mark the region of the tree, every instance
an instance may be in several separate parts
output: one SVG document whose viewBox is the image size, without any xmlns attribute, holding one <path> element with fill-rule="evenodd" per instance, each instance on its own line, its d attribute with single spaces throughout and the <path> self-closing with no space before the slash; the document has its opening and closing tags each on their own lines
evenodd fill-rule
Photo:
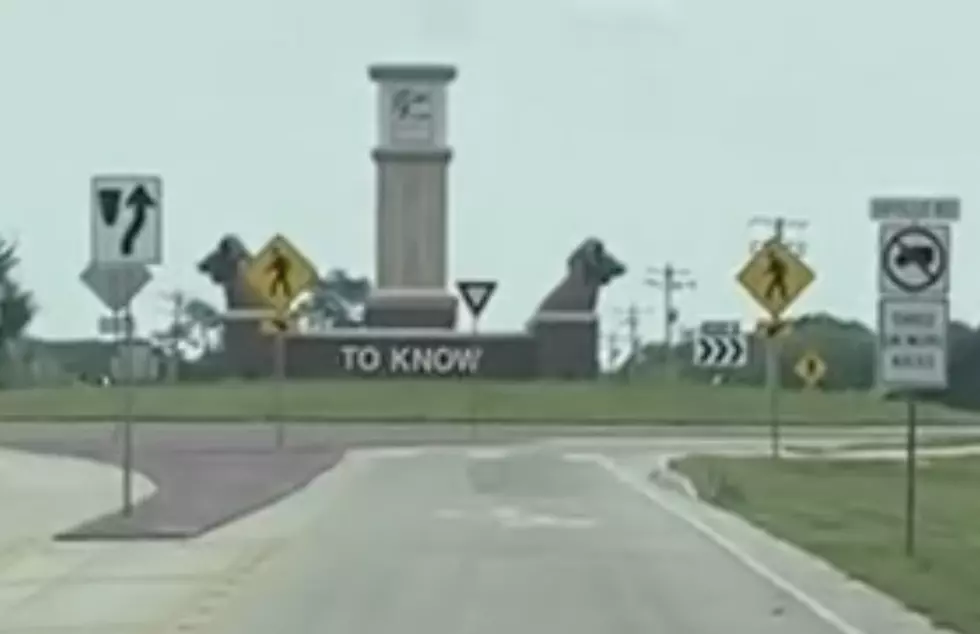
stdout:
<svg viewBox="0 0 980 634">
<path fill-rule="evenodd" d="M 204 354 L 213 351 L 219 328 L 222 324 L 220 314 L 211 304 L 199 298 L 189 297 L 181 291 L 173 291 L 165 295 L 165 299 L 171 304 L 172 321 L 165 329 L 154 333 L 153 339 L 171 354 L 181 358 L 188 349 L 197 350 Z"/>
<path fill-rule="evenodd" d="M 355 327 L 362 323 L 362 311 L 371 288 L 370 281 L 365 277 L 353 277 L 343 269 L 333 269 L 318 280 L 310 294 L 299 308 L 299 312 L 307 317 L 315 329 Z"/>
<path fill-rule="evenodd" d="M 206 354 L 213 351 L 216 341 L 220 340 L 219 333 L 222 326 L 221 314 L 213 305 L 201 299 L 192 297 L 185 302 L 183 309 L 183 314 L 189 324 L 192 337 L 199 348 Z"/>
<path fill-rule="evenodd" d="M 36 313 L 37 309 L 32 293 L 23 290 L 13 278 L 13 272 L 20 263 L 20 259 L 17 254 L 17 246 L 0 238 L 0 343 L 6 344 L 20 339 Z"/>
</svg>

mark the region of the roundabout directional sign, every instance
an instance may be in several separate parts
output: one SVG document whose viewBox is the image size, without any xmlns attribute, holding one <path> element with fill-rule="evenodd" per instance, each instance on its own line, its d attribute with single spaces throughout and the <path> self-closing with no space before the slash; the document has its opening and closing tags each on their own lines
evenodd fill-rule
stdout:
<svg viewBox="0 0 980 634">
<path fill-rule="evenodd" d="M 883 223 L 880 228 L 879 243 L 879 294 L 884 297 L 909 298 L 944 298 L 949 292 L 950 231 L 949 225 L 937 225 L 898 223 Z"/>
</svg>

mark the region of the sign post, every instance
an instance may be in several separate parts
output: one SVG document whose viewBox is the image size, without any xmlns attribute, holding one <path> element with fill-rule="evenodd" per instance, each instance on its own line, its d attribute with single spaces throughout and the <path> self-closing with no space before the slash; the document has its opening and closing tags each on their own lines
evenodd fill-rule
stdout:
<svg viewBox="0 0 980 634">
<path fill-rule="evenodd" d="M 90 195 L 90 261 L 81 274 L 81 280 L 116 317 L 122 316 L 122 353 L 120 361 L 122 375 L 122 513 L 127 516 L 133 511 L 132 488 L 134 441 L 133 428 L 135 389 L 133 300 L 152 278 L 148 266 L 162 264 L 162 218 L 163 186 L 161 177 L 150 175 L 101 175 L 91 178 Z"/>
<path fill-rule="evenodd" d="M 793 302 L 808 288 L 815 278 L 815 273 L 784 243 L 784 224 L 780 220 L 776 225 L 775 235 L 759 247 L 737 275 L 737 281 L 768 314 L 771 323 L 777 323 Z M 780 371 L 780 343 L 778 337 L 766 338 L 766 378 L 769 397 L 770 441 L 772 458 L 778 458 L 780 454 L 781 438 L 779 407 Z"/>
<path fill-rule="evenodd" d="M 871 201 L 870 218 L 879 222 L 878 259 L 878 378 L 880 386 L 890 392 L 904 392 L 907 418 L 905 486 L 904 551 L 907 557 L 913 557 L 916 551 L 917 517 L 917 394 L 922 391 L 946 389 L 948 382 L 948 348 L 951 228 L 949 223 L 960 219 L 960 202 L 954 198 L 878 198 Z"/>
<path fill-rule="evenodd" d="M 273 348 L 273 382 L 271 418 L 276 421 L 275 430 L 275 448 L 282 448 L 285 443 L 285 424 L 283 420 L 283 394 L 287 364 L 287 334 L 291 321 L 290 309 L 298 297 L 316 284 L 318 277 L 315 267 L 297 248 L 282 235 L 274 235 L 252 260 L 245 274 L 246 281 L 275 313 L 273 320 L 275 324 Z"/>
<path fill-rule="evenodd" d="M 478 335 L 480 318 L 498 287 L 498 281 L 486 279 L 471 279 L 469 280 L 458 280 L 456 285 L 458 292 L 471 315 L 471 330 L 474 337 Z M 475 383 L 469 394 L 468 402 L 472 425 L 472 437 L 474 441 L 478 439 L 479 426 L 477 419 L 479 408 L 476 399 L 478 393 Z"/>
</svg>

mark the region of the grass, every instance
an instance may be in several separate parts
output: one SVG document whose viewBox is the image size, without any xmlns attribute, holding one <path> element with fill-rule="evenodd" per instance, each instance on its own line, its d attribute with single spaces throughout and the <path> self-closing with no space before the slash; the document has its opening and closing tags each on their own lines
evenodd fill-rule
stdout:
<svg viewBox="0 0 980 634">
<path fill-rule="evenodd" d="M 691 457 L 680 462 L 679 469 L 690 477 L 703 496 L 714 504 L 735 511 L 772 534 L 796 544 L 904 602 L 909 607 L 932 618 L 937 624 L 964 632 L 980 632 L 980 573 L 975 562 L 980 561 L 980 507 L 977 503 L 977 484 L 980 480 L 980 458 L 951 458 L 933 461 L 921 468 L 919 486 L 919 526 L 917 555 L 910 560 L 903 555 L 903 464 L 899 461 L 838 462 L 810 460 L 776 462 L 768 459 Z"/>
<path fill-rule="evenodd" d="M 610 423 L 730 423 L 753 424 L 768 421 L 768 397 L 762 389 L 738 387 L 715 387 L 685 384 L 542 383 L 538 382 L 515 383 L 410 381 L 299 381 L 279 384 L 272 382 L 235 382 L 170 386 L 144 386 L 132 388 L 133 413 L 136 420 L 264 420 L 274 418 L 298 420 L 332 420 L 451 421 L 472 420 Z M 0 420 L 113 420 L 122 416 L 125 388 L 101 388 L 83 387 L 0 391 Z M 902 403 L 884 402 L 867 393 L 831 393 L 787 391 L 781 397 L 781 418 L 788 424 L 883 424 L 901 421 L 904 411 Z M 923 422 L 950 422 L 980 419 L 936 406 L 921 407 Z"/>
</svg>

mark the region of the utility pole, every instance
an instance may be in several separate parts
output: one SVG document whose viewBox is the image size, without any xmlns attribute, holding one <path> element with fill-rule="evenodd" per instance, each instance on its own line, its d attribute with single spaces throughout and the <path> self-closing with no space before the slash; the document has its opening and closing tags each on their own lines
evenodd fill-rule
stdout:
<svg viewBox="0 0 980 634">
<path fill-rule="evenodd" d="M 174 291 L 164 295 L 165 299 L 171 304 L 171 321 L 168 331 L 168 339 L 167 380 L 171 383 L 177 383 L 179 370 L 179 357 L 181 339 L 179 335 L 184 325 L 184 313 L 186 301 L 186 295 L 179 291 Z"/>
<path fill-rule="evenodd" d="M 626 370 L 626 374 L 627 378 L 632 378 L 641 361 L 642 349 L 642 339 L 640 335 L 641 317 L 642 314 L 650 314 L 653 310 L 649 308 L 642 308 L 634 302 L 627 307 L 625 311 L 620 309 L 616 312 L 623 317 L 623 323 L 627 329 L 627 344 L 629 352 L 628 363 Z"/>
<path fill-rule="evenodd" d="M 779 458 L 781 441 L 779 406 L 779 392 L 781 388 L 781 343 L 779 337 L 768 337 L 766 341 L 766 362 L 765 371 L 766 385 L 769 395 L 770 435 L 772 458 Z M 806 243 L 803 239 L 789 240 L 786 235 L 788 229 L 804 230 L 808 225 L 807 221 L 776 216 L 770 217 L 754 217 L 749 221 L 749 226 L 764 226 L 772 229 L 772 236 L 765 241 L 751 240 L 749 252 L 754 253 L 766 242 L 773 241 L 787 247 L 801 257 L 806 251 Z"/>
<path fill-rule="evenodd" d="M 673 360 L 673 330 L 678 320 L 679 314 L 674 304 L 675 292 L 696 289 L 696 282 L 693 278 L 691 270 L 684 268 L 677 268 L 668 261 L 663 267 L 650 267 L 647 271 L 646 285 L 661 290 L 663 294 L 664 328 L 663 340 L 664 356 L 663 360 L 665 376 L 669 379 L 675 378 L 675 370 Z"/>
<path fill-rule="evenodd" d="M 607 366 L 611 371 L 614 370 L 616 362 L 619 357 L 621 351 L 619 345 L 619 335 L 616 331 L 611 331 L 606 334 L 606 346 Z"/>
</svg>

